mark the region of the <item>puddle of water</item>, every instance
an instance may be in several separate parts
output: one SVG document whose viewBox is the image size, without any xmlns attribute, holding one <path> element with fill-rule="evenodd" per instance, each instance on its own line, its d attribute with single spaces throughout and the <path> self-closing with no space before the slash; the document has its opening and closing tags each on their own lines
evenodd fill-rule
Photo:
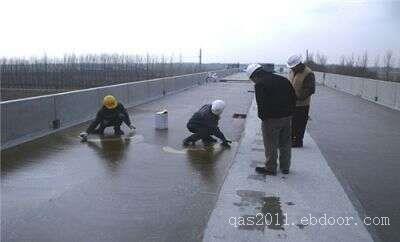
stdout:
<svg viewBox="0 0 400 242">
<path fill-rule="evenodd" d="M 296 224 L 296 225 L 299 229 L 303 229 L 307 226 L 309 225 L 298 223 L 300 224 Z"/>
<path fill-rule="evenodd" d="M 186 149 L 180 150 L 178 150 L 168 146 L 165 146 L 162 148 L 164 152 L 175 154 L 186 154 Z"/>
<path fill-rule="evenodd" d="M 280 199 L 281 198 L 272 196 L 270 197 L 264 197 L 264 204 L 261 210 L 262 213 L 268 215 L 266 218 L 270 223 L 271 224 L 267 225 L 269 229 L 280 230 L 284 230 L 283 225 L 285 222 L 285 218 L 282 211 L 281 206 Z M 268 216 L 271 215 L 273 216 Z"/>
<path fill-rule="evenodd" d="M 186 154 L 190 153 L 195 154 L 195 153 L 202 154 L 208 154 L 216 152 L 219 152 L 225 149 L 219 144 L 217 143 L 212 146 L 208 147 L 201 146 L 197 146 L 181 149 L 176 149 L 172 147 L 168 146 L 164 146 L 162 149 L 164 152 L 174 154 Z M 238 142 L 232 142 L 231 146 L 232 146 Z"/>
<path fill-rule="evenodd" d="M 132 143 L 139 143 L 144 141 L 144 136 L 142 135 L 126 135 L 122 136 L 117 136 L 93 137 L 94 138 L 90 137 L 88 138 L 88 142 L 105 142 L 123 140 L 129 140 L 131 144 Z"/>
<path fill-rule="evenodd" d="M 241 216 L 246 219 L 243 221 L 258 221 L 255 223 L 246 223 L 239 224 L 239 229 L 252 230 L 257 230 L 264 231 L 265 227 L 275 230 L 284 230 L 285 218 L 282 211 L 281 206 L 280 198 L 273 196 L 267 196 L 264 192 L 248 190 L 237 190 L 237 194 L 241 199 L 241 203 L 234 203 L 235 206 L 243 207 L 244 206 L 253 206 L 255 211 L 257 211 L 255 215 L 247 215 Z"/>
</svg>

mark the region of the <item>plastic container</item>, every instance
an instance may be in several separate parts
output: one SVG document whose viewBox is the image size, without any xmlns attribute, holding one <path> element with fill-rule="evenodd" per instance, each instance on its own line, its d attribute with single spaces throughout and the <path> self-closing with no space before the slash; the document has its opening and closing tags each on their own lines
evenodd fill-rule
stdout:
<svg viewBox="0 0 400 242">
<path fill-rule="evenodd" d="M 165 108 L 165 110 L 158 112 L 155 115 L 155 128 L 158 129 L 163 130 L 168 129 L 168 112 Z"/>
</svg>

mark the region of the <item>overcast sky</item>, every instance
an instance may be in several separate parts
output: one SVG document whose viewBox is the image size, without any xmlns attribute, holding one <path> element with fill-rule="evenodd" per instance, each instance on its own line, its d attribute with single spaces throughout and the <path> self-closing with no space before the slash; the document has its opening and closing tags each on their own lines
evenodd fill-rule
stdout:
<svg viewBox="0 0 400 242">
<path fill-rule="evenodd" d="M 23 56 L 27 57 L 36 55 L 61 56 L 65 53 L 83 54 L 88 53 L 109 53 L 173 55 L 178 59 L 181 53 L 184 61 L 195 61 L 200 46 L 203 50 L 204 62 L 268 62 L 283 63 L 289 55 L 296 53 L 304 54 L 306 49 L 322 52 L 328 56 L 328 62 L 337 62 L 342 54 L 360 54 L 365 50 L 369 51 L 371 63 L 374 56 L 379 53 L 383 54 L 387 49 L 392 49 L 399 61 L 400 55 L 400 0 L 359 1 L 333 0 L 289 0 L 261 1 L 249 0 L 244 1 L 222 0 L 145 0 L 141 1 L 131 0 L 44 0 L 1 0 L 0 19 L 1 23 L 0 56 Z"/>
</svg>

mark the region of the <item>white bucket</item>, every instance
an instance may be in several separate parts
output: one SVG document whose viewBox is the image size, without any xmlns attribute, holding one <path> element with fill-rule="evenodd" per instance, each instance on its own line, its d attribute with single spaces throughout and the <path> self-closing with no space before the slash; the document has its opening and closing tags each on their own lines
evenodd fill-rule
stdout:
<svg viewBox="0 0 400 242">
<path fill-rule="evenodd" d="M 157 112 L 155 115 L 155 128 L 158 129 L 168 129 L 168 111 L 166 110 L 162 110 L 164 111 Z"/>
</svg>

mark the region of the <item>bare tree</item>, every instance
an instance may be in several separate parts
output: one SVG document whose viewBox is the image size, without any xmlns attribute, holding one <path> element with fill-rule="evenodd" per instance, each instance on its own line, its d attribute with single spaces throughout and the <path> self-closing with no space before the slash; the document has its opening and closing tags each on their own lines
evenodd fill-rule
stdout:
<svg viewBox="0 0 400 242">
<path fill-rule="evenodd" d="M 328 58 L 327 56 L 323 54 L 318 52 L 316 56 L 317 65 L 318 64 L 322 66 L 326 66 Z"/>
<path fill-rule="evenodd" d="M 340 60 L 339 65 L 343 67 L 344 65 L 345 67 L 346 58 L 343 54 L 340 58 Z"/>
<path fill-rule="evenodd" d="M 390 73 L 392 68 L 393 56 L 393 51 L 391 50 L 387 50 L 385 54 L 383 62 L 384 62 L 384 64 L 386 80 L 389 81 L 390 77 Z"/>
<path fill-rule="evenodd" d="M 315 63 L 314 59 L 314 55 L 311 51 L 310 53 L 307 49 L 306 54 L 306 58 L 305 62 L 308 63 Z"/>
<path fill-rule="evenodd" d="M 380 64 L 380 55 L 378 54 L 375 58 L 374 62 L 374 66 L 377 70 L 379 68 Z"/>
<path fill-rule="evenodd" d="M 28 58 L 0 58 L 0 62 L 1 88 L 13 88 L 47 90 L 52 93 L 62 91 L 115 84 L 120 83 L 131 82 L 159 77 L 187 74 L 198 72 L 198 64 L 189 62 L 177 63 L 172 55 L 169 59 L 165 56 L 158 57 L 148 54 L 144 56 L 134 56 L 122 54 L 92 54 L 84 55 L 66 54 L 59 58 L 45 56 Z M 202 70 L 211 71 L 224 68 L 227 65 L 217 63 L 213 64 L 205 63 Z"/>
<path fill-rule="evenodd" d="M 355 61 L 354 53 L 352 53 L 352 55 L 348 57 L 345 58 L 345 65 L 348 67 L 354 67 L 356 62 Z"/>
<path fill-rule="evenodd" d="M 368 68 L 368 62 L 369 58 L 368 57 L 368 53 L 366 49 L 361 57 L 360 64 L 360 66 L 362 71 L 364 75 L 367 74 Z"/>
</svg>

